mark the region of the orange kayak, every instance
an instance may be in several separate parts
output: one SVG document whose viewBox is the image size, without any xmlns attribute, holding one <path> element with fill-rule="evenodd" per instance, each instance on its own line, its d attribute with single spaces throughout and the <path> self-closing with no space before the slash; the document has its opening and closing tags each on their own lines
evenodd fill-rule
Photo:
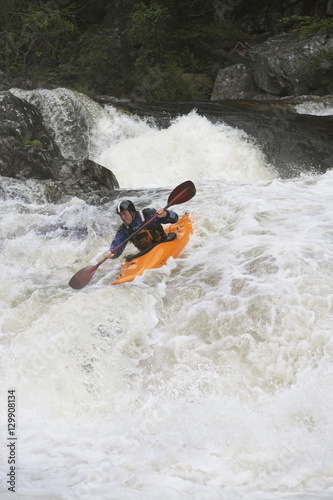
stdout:
<svg viewBox="0 0 333 500">
<path fill-rule="evenodd" d="M 115 280 L 110 284 L 113 285 L 129 282 L 135 279 L 135 277 L 142 275 L 145 270 L 160 268 L 165 264 L 170 257 L 176 258 L 185 247 L 189 240 L 190 234 L 192 234 L 192 222 L 190 218 L 190 214 L 187 213 L 180 218 L 177 223 L 163 226 L 165 233 L 176 232 L 176 238 L 170 241 L 161 243 L 154 247 L 147 253 L 130 261 L 124 259 L 121 266 L 120 272 Z"/>
</svg>

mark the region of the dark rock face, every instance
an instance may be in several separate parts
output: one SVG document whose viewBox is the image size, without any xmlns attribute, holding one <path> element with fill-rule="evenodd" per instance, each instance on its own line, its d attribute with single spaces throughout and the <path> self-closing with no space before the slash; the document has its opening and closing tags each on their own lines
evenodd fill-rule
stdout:
<svg viewBox="0 0 333 500">
<path fill-rule="evenodd" d="M 105 168 L 86 158 L 76 161 L 63 158 L 56 144 L 45 127 L 42 116 L 35 106 L 15 96 L 9 92 L 1 92 L 0 97 L 0 175 L 20 179 L 36 179 L 44 181 L 50 181 L 49 198 L 51 202 L 52 194 L 55 202 L 65 195 L 76 196 L 89 200 L 93 191 L 95 200 L 97 196 L 104 197 L 111 193 L 114 189 L 119 187 L 116 179 L 112 172 Z"/>
<path fill-rule="evenodd" d="M 51 157 L 56 157 L 59 153 L 58 148 L 49 136 L 43 124 L 42 118 L 37 110 L 33 106 L 26 102 L 22 101 L 9 92 L 5 92 L 0 94 L 0 174 L 5 176 L 26 179 L 32 177 L 39 179 L 53 178 L 55 174 L 51 161 Z M 28 144 L 30 141 L 39 139 L 42 148 L 35 147 Z M 28 141 L 24 146 L 24 140 Z"/>
<path fill-rule="evenodd" d="M 278 97 L 297 96 L 312 94 L 319 88 L 319 83 L 307 70 L 307 64 L 314 56 L 333 50 L 333 38 L 322 33 L 306 39 L 302 38 L 299 33 L 278 34 L 281 30 L 281 20 L 293 16 L 309 16 L 323 18 L 333 15 L 333 0 L 254 0 L 247 2 L 240 0 L 234 0 L 228 3 L 227 11 L 239 27 L 245 32 L 251 35 L 251 42 L 236 45 L 229 53 L 221 53 L 221 68 L 218 73 L 212 94 L 211 100 L 236 99 L 243 98 L 250 99 L 254 98 L 267 99 Z M 241 69 L 237 63 L 242 63 Z"/>
<path fill-rule="evenodd" d="M 305 63 L 315 55 L 321 52 L 333 51 L 333 38 L 326 38 L 323 34 L 315 36 L 308 40 L 301 39 L 297 34 L 284 34 L 273 37 L 261 44 L 254 47 L 249 53 L 250 67 L 256 86 L 263 91 L 267 93 L 279 96 L 297 96 L 309 94 L 316 89 L 316 81 L 310 78 Z"/>
<path fill-rule="evenodd" d="M 263 43 L 255 46 L 247 52 L 248 61 L 241 64 L 230 66 L 218 72 L 211 99 L 214 100 L 246 98 L 265 98 L 307 95 L 314 92 L 318 87 L 318 81 L 308 73 L 306 63 L 312 58 L 320 53 L 333 51 L 333 37 L 327 37 L 323 34 L 317 35 L 309 39 L 301 39 L 298 35 L 291 33 L 273 36 Z"/>
<path fill-rule="evenodd" d="M 312 172 L 324 173 L 332 168 L 333 154 L 333 117 L 328 116 L 322 117 L 295 113 L 288 110 L 288 103 L 282 104 L 278 102 L 270 103 L 265 101 L 266 105 L 262 106 L 260 101 L 246 101 L 238 104 L 233 102 L 229 103 L 230 108 L 223 111 L 223 121 L 234 126 L 236 120 L 237 126 L 256 139 L 267 159 L 276 169 L 282 179 L 296 176 L 304 172 Z M 238 107 L 240 114 L 235 113 Z"/>
</svg>

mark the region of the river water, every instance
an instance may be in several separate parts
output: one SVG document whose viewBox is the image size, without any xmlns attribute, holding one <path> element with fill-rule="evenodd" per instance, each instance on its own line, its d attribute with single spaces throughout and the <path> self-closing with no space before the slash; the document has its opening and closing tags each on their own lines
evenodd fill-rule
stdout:
<svg viewBox="0 0 333 500">
<path fill-rule="evenodd" d="M 89 123 L 88 145 L 91 158 L 112 170 L 120 183 L 119 198 L 127 189 L 138 208 L 165 206 L 170 191 L 181 182 L 191 179 L 198 189 L 195 198 L 174 208 L 180 214 L 191 211 L 195 231 L 182 255 L 159 270 L 151 270 L 130 284 L 109 287 L 120 267 L 120 259 L 103 263 L 83 291 L 72 290 L 67 282 L 76 271 L 101 259 L 119 225 L 115 211 L 116 200 L 94 207 L 77 198 L 58 204 L 48 203 L 38 182 L 1 178 L 1 388 L 1 498 L 32 500 L 275 500 L 280 499 L 315 500 L 333 498 L 333 209 L 333 172 L 280 180 L 252 140 L 239 130 L 213 123 L 195 113 L 177 118 L 167 129 L 109 108 L 99 110 L 90 102 L 85 107 Z M 16 493 L 8 492 L 7 390 L 16 391 Z M 76 141 L 64 141 L 67 124 L 62 122 L 57 139 L 70 158 Z"/>
</svg>

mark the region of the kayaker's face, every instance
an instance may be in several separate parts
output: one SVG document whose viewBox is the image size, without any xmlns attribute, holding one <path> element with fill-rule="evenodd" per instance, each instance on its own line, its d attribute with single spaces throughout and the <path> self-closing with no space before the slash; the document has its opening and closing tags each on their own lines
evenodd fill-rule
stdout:
<svg viewBox="0 0 333 500">
<path fill-rule="evenodd" d="M 119 214 L 122 220 L 126 225 L 130 225 L 132 222 L 132 213 L 126 210 L 119 213 Z"/>
</svg>

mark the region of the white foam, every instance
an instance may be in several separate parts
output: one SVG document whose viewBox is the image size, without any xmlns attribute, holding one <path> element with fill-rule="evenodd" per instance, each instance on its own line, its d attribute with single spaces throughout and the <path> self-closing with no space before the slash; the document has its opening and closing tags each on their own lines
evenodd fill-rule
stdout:
<svg viewBox="0 0 333 500">
<path fill-rule="evenodd" d="M 7 388 L 17 389 L 18 480 L 16 498 L 151 500 L 176 499 L 225 500 L 240 498 L 255 500 L 295 499 L 299 500 L 328 499 L 332 497 L 333 403 L 332 345 L 333 249 L 332 174 L 283 181 L 273 178 L 255 146 L 237 131 L 208 122 L 194 114 L 176 120 L 167 130 L 159 131 L 145 123 L 129 134 L 118 133 L 119 165 L 126 165 L 126 142 L 130 152 L 141 151 L 132 177 L 134 186 L 146 183 L 176 185 L 180 179 L 198 177 L 196 197 L 175 209 L 180 213 L 189 209 L 194 215 L 194 234 L 183 253 L 160 270 L 152 270 L 131 284 L 109 287 L 119 269 L 120 259 L 103 263 L 83 291 L 73 291 L 67 282 L 78 269 L 99 261 L 118 227 L 113 202 L 95 208 L 78 199 L 57 206 L 46 202 L 34 181 L 26 184 L 6 179 L 2 186 L 6 194 L 1 201 L 1 248 L 0 271 L 2 277 L 0 329 L 1 341 L 1 437 L 6 441 Z M 136 190 L 134 201 L 138 207 L 164 205 L 170 188 L 159 190 Z M 179 170 L 163 178 L 156 162 L 161 151 L 161 165 L 180 164 Z M 6 492 L 7 461 L 0 461 L 2 491 Z M 171 149 L 169 160 L 163 157 Z"/>
<path fill-rule="evenodd" d="M 179 118 L 172 123 L 169 128 L 160 130 L 156 127 L 141 126 L 130 139 L 127 134 L 116 141 L 110 140 L 102 153 L 95 158 L 97 162 L 113 171 L 122 187 L 135 187 L 164 186 L 183 181 L 189 178 L 194 180 L 221 179 L 234 179 L 249 182 L 261 179 L 269 179 L 275 177 L 266 162 L 258 146 L 243 132 L 223 124 L 213 124 L 207 119 L 193 112 L 188 115 Z M 134 120 L 126 117 L 127 122 L 132 124 Z M 110 136 L 115 138 L 113 131 Z"/>
</svg>

